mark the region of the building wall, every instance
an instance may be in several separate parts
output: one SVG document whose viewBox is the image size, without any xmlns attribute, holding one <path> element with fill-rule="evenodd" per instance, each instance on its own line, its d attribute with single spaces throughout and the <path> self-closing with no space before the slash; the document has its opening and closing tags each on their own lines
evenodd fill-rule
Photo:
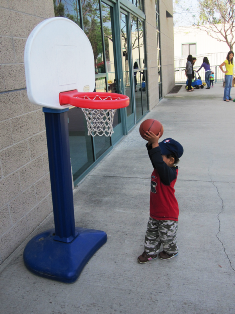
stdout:
<svg viewBox="0 0 235 314">
<path fill-rule="evenodd" d="M 0 105 L 1 110 L 0 121 L 0 263 L 2 263 L 42 221 L 52 211 L 48 162 L 44 117 L 41 108 L 30 103 L 27 97 L 24 68 L 24 47 L 28 36 L 32 29 L 41 21 L 54 15 L 53 0 L 27 0 L 23 1 L 15 0 L 7 1 L 1 0 L 0 5 Z"/>
<path fill-rule="evenodd" d="M 182 56 L 182 44 L 195 43 L 196 45 L 196 52 L 195 56 L 197 56 L 197 65 L 200 65 L 204 57 L 208 57 L 210 64 L 219 65 L 223 62 L 226 57 L 229 50 L 230 50 L 228 46 L 225 42 L 219 41 L 212 37 L 207 34 L 207 32 L 202 30 L 195 26 L 189 27 L 178 27 L 174 29 L 174 34 L 175 40 L 174 47 L 175 63 L 175 67 L 185 67 L 187 56 Z"/>
<path fill-rule="evenodd" d="M 173 16 L 173 4 L 172 0 L 161 0 L 159 5 L 160 13 L 160 22 L 161 44 L 161 50 L 162 72 L 162 91 L 164 96 L 173 88 L 175 84 L 174 69 L 174 40 L 173 21 L 173 17 L 166 17 L 166 10 Z"/>
<path fill-rule="evenodd" d="M 207 57 L 210 63 L 212 71 L 216 72 L 215 73 L 216 80 L 223 80 L 224 76 L 223 72 L 218 67 L 226 58 L 227 54 L 230 49 L 226 43 L 215 39 L 208 35 L 206 31 L 200 29 L 196 26 L 189 27 L 178 27 L 174 28 L 174 36 L 175 40 L 174 47 L 174 63 L 176 71 L 175 74 L 175 78 L 176 82 L 182 82 L 186 80 L 184 71 L 188 55 L 182 55 L 182 45 L 191 43 L 192 44 L 196 44 L 196 53 L 192 56 L 197 58 L 194 68 L 197 70 L 201 65 L 204 57 Z M 204 81 L 204 68 L 199 73 Z"/>
<path fill-rule="evenodd" d="M 166 18 L 166 10 L 173 16 L 173 4 L 172 0 L 160 0 L 159 6 L 160 12 L 160 25 L 161 47 L 162 78 L 162 94 L 163 98 L 175 85 L 174 68 L 174 39 L 173 22 L 173 18 Z M 146 0 L 145 3 L 146 25 L 146 47 L 147 51 L 148 67 L 149 107 L 150 111 L 159 101 L 158 80 L 158 68 L 157 53 L 156 49 L 157 45 L 156 30 L 156 7 L 155 0 Z"/>
</svg>

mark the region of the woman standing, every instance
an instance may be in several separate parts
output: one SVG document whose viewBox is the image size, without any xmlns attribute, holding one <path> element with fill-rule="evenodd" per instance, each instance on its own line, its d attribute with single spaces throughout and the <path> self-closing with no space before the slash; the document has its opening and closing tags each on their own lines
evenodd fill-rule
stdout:
<svg viewBox="0 0 235 314">
<path fill-rule="evenodd" d="M 230 97 L 230 93 L 232 84 L 233 76 L 233 59 L 234 55 L 233 51 L 229 51 L 227 55 L 227 57 L 225 61 L 219 66 L 223 73 L 225 73 L 225 82 L 224 95 L 223 100 L 228 102 L 228 101 L 233 99 Z M 225 66 L 226 70 L 226 71 L 223 70 L 222 66 Z"/>
<path fill-rule="evenodd" d="M 192 86 L 191 88 L 192 80 L 192 64 L 193 62 L 192 55 L 188 55 L 186 66 L 186 68 L 185 73 L 188 79 L 188 90 L 186 91 L 191 92 L 192 90 Z"/>
<path fill-rule="evenodd" d="M 201 66 L 196 72 L 200 72 L 199 71 L 203 66 L 205 70 L 205 81 L 207 85 L 207 88 L 205 89 L 210 89 L 210 81 L 209 79 L 211 72 L 209 61 L 207 57 L 204 57 L 203 60 L 203 62 Z"/>
</svg>

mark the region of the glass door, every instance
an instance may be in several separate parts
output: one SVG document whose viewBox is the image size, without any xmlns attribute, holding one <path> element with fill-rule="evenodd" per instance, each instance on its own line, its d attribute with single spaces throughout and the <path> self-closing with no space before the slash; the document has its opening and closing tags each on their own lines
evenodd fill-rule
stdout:
<svg viewBox="0 0 235 314">
<path fill-rule="evenodd" d="M 117 59 L 118 57 L 116 51 L 117 51 L 116 47 L 117 47 L 115 32 L 114 19 L 113 15 L 114 11 L 113 7 L 103 2 L 101 4 L 102 11 L 101 9 L 102 16 L 104 40 L 104 44 L 105 54 L 104 52 L 106 63 L 106 77 L 107 91 L 110 93 L 121 93 L 120 83 L 118 77 L 118 72 Z M 115 144 L 124 134 L 123 130 L 122 117 L 122 113 L 120 109 L 117 109 L 114 118 L 113 129 L 114 127 L 114 132 L 112 136 L 112 144 Z"/>
<path fill-rule="evenodd" d="M 132 48 L 133 63 L 134 81 L 135 94 L 136 112 L 136 119 L 137 121 L 141 119 L 143 115 L 147 112 L 147 99 L 146 76 L 145 60 L 144 62 L 145 57 L 144 40 L 144 27 L 143 22 L 136 17 L 132 15 L 131 22 Z"/>
</svg>

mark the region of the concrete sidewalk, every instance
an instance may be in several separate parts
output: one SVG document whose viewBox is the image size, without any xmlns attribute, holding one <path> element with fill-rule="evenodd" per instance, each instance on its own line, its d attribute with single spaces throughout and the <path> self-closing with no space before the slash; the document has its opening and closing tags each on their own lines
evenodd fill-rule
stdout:
<svg viewBox="0 0 235 314">
<path fill-rule="evenodd" d="M 176 194 L 180 208 L 178 238 L 179 256 L 169 261 L 156 260 L 144 265 L 138 264 L 136 259 L 143 251 L 143 244 L 149 213 L 149 201 L 150 179 L 152 168 L 145 146 L 145 142 L 139 135 L 138 126 L 115 147 L 112 151 L 84 180 L 75 190 L 74 196 L 76 225 L 82 227 L 103 230 L 108 234 L 108 241 L 93 257 L 85 267 L 75 284 L 65 284 L 49 280 L 33 275 L 24 267 L 22 255 L 24 244 L 17 251 L 0 274 L 0 314 L 76 314 L 111 314 L 115 313 L 132 314 L 150 313 L 203 314 L 235 314 L 235 239 L 234 235 L 235 219 L 234 210 L 235 178 L 234 155 L 235 157 L 234 133 L 235 102 L 223 102 L 223 87 L 219 83 L 209 90 L 197 90 L 188 94 L 183 86 L 177 94 L 168 94 L 144 119 L 153 118 L 161 121 L 164 126 L 163 138 L 172 137 L 184 145 L 184 153 L 179 164 L 179 174 L 176 186 Z M 36 234 L 54 226 L 52 216 L 37 230 Z M 235 99 L 235 87 L 231 93 Z"/>
</svg>

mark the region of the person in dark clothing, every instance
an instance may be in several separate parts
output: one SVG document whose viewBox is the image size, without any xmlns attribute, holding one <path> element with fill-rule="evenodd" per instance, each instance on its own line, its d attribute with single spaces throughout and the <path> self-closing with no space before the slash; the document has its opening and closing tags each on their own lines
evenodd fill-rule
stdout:
<svg viewBox="0 0 235 314">
<path fill-rule="evenodd" d="M 134 75 L 134 80 L 135 88 L 135 92 L 137 92 L 137 76 L 136 78 L 137 73 L 135 70 Z M 133 66 L 134 70 L 138 69 L 138 64 L 136 61 L 134 64 L 134 68 Z"/>
<path fill-rule="evenodd" d="M 192 69 L 193 63 L 192 55 L 188 55 L 186 66 L 185 72 L 188 79 L 188 85 L 187 83 L 188 88 L 187 91 L 190 92 L 192 91 L 192 85 L 191 87 L 192 81 L 192 73 L 193 67 Z"/>
<path fill-rule="evenodd" d="M 146 146 L 148 151 L 149 157 L 152 163 L 154 169 L 151 178 L 150 205 L 150 216 L 145 237 L 145 241 L 144 252 L 137 259 L 140 264 L 145 263 L 158 257 L 165 260 L 172 258 L 178 255 L 178 251 L 176 235 L 177 234 L 179 209 L 177 200 L 175 196 L 175 191 L 174 186 L 176 182 L 178 173 L 178 168 L 176 165 L 183 153 L 183 148 L 180 143 L 171 138 L 168 138 L 159 143 L 159 138 L 161 134 L 156 135 L 150 131 L 145 133 L 145 139 L 149 141 Z M 161 245 L 163 246 L 163 250 L 159 253 Z"/>
<path fill-rule="evenodd" d="M 194 75 L 195 76 L 193 67 L 197 59 L 195 58 L 197 57 L 193 57 L 192 60 L 192 79 L 195 79 Z"/>
</svg>

